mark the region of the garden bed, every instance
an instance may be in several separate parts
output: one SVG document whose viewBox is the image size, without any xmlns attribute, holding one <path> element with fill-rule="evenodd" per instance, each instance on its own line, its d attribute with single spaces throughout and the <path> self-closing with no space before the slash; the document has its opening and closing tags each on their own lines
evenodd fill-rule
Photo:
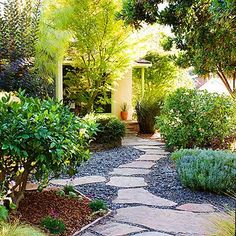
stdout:
<svg viewBox="0 0 236 236">
<path fill-rule="evenodd" d="M 106 213 L 100 214 L 93 214 L 92 210 L 90 209 L 89 204 L 92 201 L 86 197 L 78 194 L 79 198 L 74 199 L 67 196 L 58 196 L 57 193 L 58 189 L 49 189 L 42 192 L 34 191 L 27 191 L 24 198 L 21 203 L 16 213 L 12 214 L 11 217 L 12 219 L 16 219 L 23 223 L 29 224 L 37 227 L 42 228 L 40 224 L 42 219 L 49 216 L 59 219 L 63 221 L 66 227 L 65 233 L 59 235 L 68 236 L 72 236 L 76 232 L 90 224 L 97 219 Z"/>
</svg>

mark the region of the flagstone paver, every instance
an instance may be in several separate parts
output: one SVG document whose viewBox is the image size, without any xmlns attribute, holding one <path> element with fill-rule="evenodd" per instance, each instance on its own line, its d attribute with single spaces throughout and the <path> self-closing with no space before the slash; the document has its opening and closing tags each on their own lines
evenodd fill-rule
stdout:
<svg viewBox="0 0 236 236">
<path fill-rule="evenodd" d="M 157 161 L 159 160 L 164 156 L 160 155 L 142 155 L 141 157 L 136 160 L 139 161 Z"/>
<path fill-rule="evenodd" d="M 127 235 L 131 233 L 141 232 L 145 230 L 145 229 L 136 226 L 132 226 L 128 224 L 123 223 L 119 223 L 108 221 L 107 223 L 103 225 L 99 225 L 92 229 L 94 231 L 105 236 L 122 236 Z"/>
<path fill-rule="evenodd" d="M 79 235 L 82 236 L 96 236 L 96 235 L 90 232 L 86 232 Z M 74 234 L 76 235 L 74 235 L 72 236 L 76 236 L 80 234 Z"/>
<path fill-rule="evenodd" d="M 106 178 L 102 176 L 85 176 L 83 177 L 71 179 L 55 179 L 50 181 L 51 184 L 59 185 L 63 185 L 63 186 L 68 184 L 76 186 L 78 185 L 82 185 L 94 183 L 98 183 L 105 182 L 106 180 Z"/>
<path fill-rule="evenodd" d="M 120 168 L 139 168 L 150 169 L 153 165 L 154 167 L 155 163 L 148 161 L 133 161 L 133 162 L 126 164 L 120 166 Z"/>
<path fill-rule="evenodd" d="M 137 149 L 141 149 L 154 150 L 158 150 L 162 149 L 162 147 L 157 145 L 153 145 L 155 144 L 151 145 L 147 145 L 149 146 L 145 145 L 136 145 L 135 148 Z"/>
<path fill-rule="evenodd" d="M 176 209 L 185 211 L 194 212 L 213 212 L 215 211 L 213 205 L 209 204 L 199 204 L 187 203 L 189 204 L 184 204 L 176 208 Z"/>
<path fill-rule="evenodd" d="M 176 203 L 160 197 L 158 197 L 150 193 L 146 190 L 142 188 L 137 188 L 135 189 L 122 189 L 118 191 L 118 197 L 112 202 L 117 203 L 121 203 L 125 204 L 136 203 L 145 205 L 156 206 L 174 206 L 178 204 Z"/>
<path fill-rule="evenodd" d="M 172 235 L 164 233 L 156 232 L 144 232 L 142 233 L 134 234 L 134 236 L 170 236 Z"/>
<path fill-rule="evenodd" d="M 163 143 L 148 140 L 130 136 L 124 140 L 123 145 L 130 145 L 146 153 L 132 162 L 118 166 L 108 173 L 107 179 L 110 179 L 104 186 L 117 188 L 118 192 L 118 196 L 113 195 L 112 206 L 116 210 L 113 216 L 102 222 L 97 224 L 79 236 L 124 236 L 128 235 L 145 236 L 169 236 L 173 235 L 184 236 L 205 236 L 213 231 L 212 219 L 221 213 L 214 212 L 214 207 L 209 204 L 199 204 L 189 203 L 177 206 L 178 203 L 156 196 L 144 188 L 148 185 L 145 181 L 146 176 L 150 173 L 153 166 L 157 164 L 159 160 L 169 154 L 163 147 Z M 73 185 L 106 182 L 106 178 L 102 176 L 86 176 L 88 177 L 77 178 L 73 180 Z M 69 180 L 62 180 L 53 180 L 52 183 L 62 185 L 67 184 Z"/>
<path fill-rule="evenodd" d="M 116 168 L 112 171 L 114 172 L 110 172 L 111 175 L 120 175 L 125 176 L 140 175 L 144 175 L 149 174 L 151 170 L 147 169 L 143 169 L 139 168 L 138 169 L 130 168 Z"/>
<path fill-rule="evenodd" d="M 149 149 L 139 149 L 139 150 L 144 152 L 148 155 L 169 155 L 170 153 L 164 150 L 160 149 L 161 150 Z"/>
<path fill-rule="evenodd" d="M 142 187 L 147 186 L 147 184 L 144 179 L 143 177 L 127 177 L 121 176 L 123 177 L 111 177 L 109 182 L 106 184 L 109 185 L 119 187 L 127 188 L 127 187 L 131 188 L 136 187 Z"/>
<path fill-rule="evenodd" d="M 121 208 L 117 210 L 117 214 L 114 218 L 119 221 L 133 223 L 131 224 L 136 224 L 150 228 L 156 230 L 163 231 L 171 233 L 181 233 L 194 234 L 205 235 L 208 230 L 211 231 L 213 226 L 211 220 L 215 214 L 209 213 L 196 213 L 166 209 L 151 208 L 146 206 L 138 206 L 136 207 Z"/>
</svg>

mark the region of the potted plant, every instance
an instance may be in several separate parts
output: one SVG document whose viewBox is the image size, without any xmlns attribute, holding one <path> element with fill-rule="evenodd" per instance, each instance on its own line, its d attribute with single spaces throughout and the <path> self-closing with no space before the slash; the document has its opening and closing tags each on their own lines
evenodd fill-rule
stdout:
<svg viewBox="0 0 236 236">
<path fill-rule="evenodd" d="M 128 107 L 127 103 L 123 103 L 121 106 L 121 119 L 125 121 L 128 119 Z"/>
</svg>

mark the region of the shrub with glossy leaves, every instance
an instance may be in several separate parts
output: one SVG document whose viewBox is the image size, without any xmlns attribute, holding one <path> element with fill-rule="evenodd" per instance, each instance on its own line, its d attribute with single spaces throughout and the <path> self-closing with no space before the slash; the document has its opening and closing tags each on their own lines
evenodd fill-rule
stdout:
<svg viewBox="0 0 236 236">
<path fill-rule="evenodd" d="M 23 196 L 26 185 L 29 175 L 33 173 L 35 177 L 40 183 L 40 188 L 44 187 L 48 181 L 48 177 L 54 175 L 58 175 L 64 172 L 70 175 L 75 174 L 80 163 L 88 159 L 89 155 L 88 145 L 91 132 L 88 125 L 71 113 L 68 108 L 50 99 L 44 100 L 29 98 L 19 94 L 20 102 L 10 102 L 10 97 L 5 97 L 0 100 L 0 188 L 0 192 L 6 192 L 8 197 L 12 197 L 14 203 L 18 205 Z"/>
<path fill-rule="evenodd" d="M 235 187 L 236 175 L 236 154 L 234 153 L 223 151 L 206 150 L 197 149 L 179 150 L 172 154 L 173 161 L 175 159 L 177 171 L 180 178 L 181 182 L 184 186 L 189 187 L 195 190 L 199 190 L 210 191 L 218 193 L 222 193 L 234 191 Z"/>
<path fill-rule="evenodd" d="M 224 138 L 233 133 L 236 126 L 236 110 L 235 101 L 229 97 L 221 95 L 209 93 L 205 91 L 199 91 L 181 88 L 169 96 L 165 101 L 161 116 L 157 120 L 157 126 L 159 127 L 162 137 L 165 139 L 167 147 L 172 149 L 200 147 L 210 147 L 213 140 L 217 138 L 222 143 L 224 142 Z"/>
<path fill-rule="evenodd" d="M 97 124 L 97 129 L 98 129 L 95 136 L 94 137 L 94 143 L 99 144 L 103 144 L 108 145 L 111 147 L 113 147 L 121 145 L 122 138 L 125 136 L 125 124 L 121 121 L 115 117 L 111 115 L 105 115 L 101 114 L 103 115 L 87 115 L 84 120 L 94 120 Z"/>
</svg>

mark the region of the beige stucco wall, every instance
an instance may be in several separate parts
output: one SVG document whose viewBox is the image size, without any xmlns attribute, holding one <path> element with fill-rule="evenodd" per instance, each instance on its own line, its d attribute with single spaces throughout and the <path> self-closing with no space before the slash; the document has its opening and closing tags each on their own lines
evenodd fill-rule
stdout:
<svg viewBox="0 0 236 236">
<path fill-rule="evenodd" d="M 114 89 L 112 97 L 112 114 L 119 118 L 120 118 L 121 105 L 124 103 L 127 103 L 128 107 L 128 111 L 129 115 L 128 119 L 131 120 L 132 120 L 132 115 L 133 111 L 132 104 L 132 67 L 130 67 L 124 74 L 118 82 Z"/>
</svg>

